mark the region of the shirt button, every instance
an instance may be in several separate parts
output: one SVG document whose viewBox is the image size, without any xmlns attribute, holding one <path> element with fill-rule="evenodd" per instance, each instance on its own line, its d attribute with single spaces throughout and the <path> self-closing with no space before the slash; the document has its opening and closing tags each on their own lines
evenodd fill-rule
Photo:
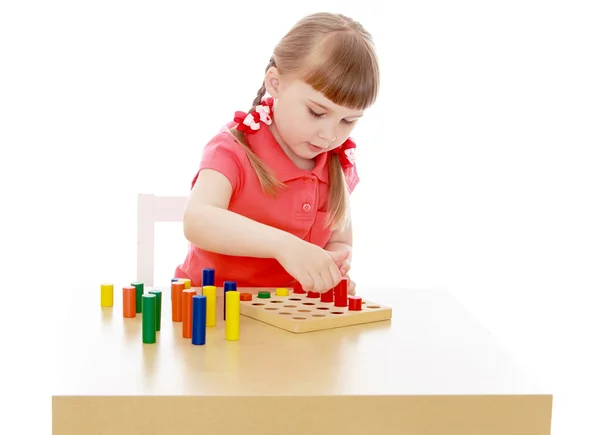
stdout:
<svg viewBox="0 0 600 435">
<path fill-rule="evenodd" d="M 309 203 L 305 203 L 303 206 L 303 210 L 308 212 L 309 211 L 310 211 L 312 207 L 311 206 Z"/>
</svg>

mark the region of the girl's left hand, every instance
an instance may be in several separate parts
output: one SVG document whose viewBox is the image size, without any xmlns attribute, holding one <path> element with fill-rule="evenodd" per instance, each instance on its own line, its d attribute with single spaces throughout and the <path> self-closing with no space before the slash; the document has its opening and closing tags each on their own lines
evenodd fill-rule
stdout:
<svg viewBox="0 0 600 435">
<path fill-rule="evenodd" d="M 349 278 L 348 273 L 349 272 L 351 267 L 350 263 L 346 260 L 345 260 L 340 263 L 336 263 L 339 269 L 342 276 L 342 278 L 348 278 L 348 294 L 351 295 L 355 295 L 355 290 L 356 286 L 354 282 Z"/>
<path fill-rule="evenodd" d="M 350 265 L 347 261 L 343 261 L 340 266 L 340 270 L 342 277 L 343 278 L 347 278 L 348 280 L 348 294 L 351 295 L 355 295 L 355 286 L 356 288 L 355 282 L 351 280 L 348 274 L 348 273 L 350 269 Z"/>
</svg>

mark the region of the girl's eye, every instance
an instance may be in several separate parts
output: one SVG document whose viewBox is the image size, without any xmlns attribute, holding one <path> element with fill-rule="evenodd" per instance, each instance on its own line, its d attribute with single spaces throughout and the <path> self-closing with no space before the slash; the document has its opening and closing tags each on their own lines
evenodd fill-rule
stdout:
<svg viewBox="0 0 600 435">
<path fill-rule="evenodd" d="M 308 108 L 309 113 L 314 117 L 316 118 L 320 118 L 326 114 L 323 113 L 318 113 L 314 111 L 310 108 Z M 345 124 L 350 125 L 356 122 L 356 120 L 349 121 L 343 118 L 341 122 Z"/>
<path fill-rule="evenodd" d="M 317 118 L 319 118 L 324 115 L 322 114 L 320 114 L 315 112 L 310 108 L 308 108 L 309 113 L 313 116 Z"/>
</svg>

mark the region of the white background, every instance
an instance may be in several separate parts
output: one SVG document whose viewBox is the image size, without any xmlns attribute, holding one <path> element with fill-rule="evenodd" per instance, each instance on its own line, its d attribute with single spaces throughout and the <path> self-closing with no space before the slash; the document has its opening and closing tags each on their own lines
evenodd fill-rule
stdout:
<svg viewBox="0 0 600 435">
<path fill-rule="evenodd" d="M 275 43 L 300 16 L 318 10 L 339 11 L 359 19 L 374 35 L 382 65 L 381 99 L 356 129 L 361 184 L 354 193 L 355 249 L 352 277 L 360 287 L 441 288 L 451 292 L 555 392 L 553 434 L 598 434 L 599 342 L 600 236 L 600 84 L 600 15 L 594 2 L 475 1 L 361 2 L 319 0 L 293 3 L 228 1 L 200 7 L 200 2 L 105 1 L 100 2 L 64 1 L 45 2 L 5 1 L 0 7 L 1 270 L 2 278 L 2 396 L 11 400 L 0 409 L 1 433 L 50 433 L 49 357 L 61 338 L 51 333 L 65 311 L 61 283 L 67 281 L 97 292 L 99 281 L 129 282 L 135 275 L 135 209 L 137 192 L 186 195 L 205 142 L 238 110 L 246 110 L 252 102 Z M 166 280 L 186 252 L 179 226 L 173 225 L 158 228 L 157 277 Z"/>
</svg>

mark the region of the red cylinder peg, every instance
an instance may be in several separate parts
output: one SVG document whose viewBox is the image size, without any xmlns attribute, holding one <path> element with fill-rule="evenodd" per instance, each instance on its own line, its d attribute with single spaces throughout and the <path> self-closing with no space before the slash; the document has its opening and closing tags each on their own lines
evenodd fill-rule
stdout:
<svg viewBox="0 0 600 435">
<path fill-rule="evenodd" d="M 303 290 L 301 284 L 299 283 L 294 283 L 293 288 L 293 293 L 298 294 L 306 294 L 306 291 Z"/>
<path fill-rule="evenodd" d="M 334 301 L 334 292 L 333 288 L 327 291 L 328 292 L 321 293 L 320 297 L 321 299 L 319 300 L 323 303 L 330 303 Z"/>
<path fill-rule="evenodd" d="M 362 307 L 362 298 L 360 297 L 354 296 L 350 296 L 348 297 L 349 307 L 349 311 L 361 311 Z"/>
<path fill-rule="evenodd" d="M 339 307 L 346 307 L 348 303 L 348 278 L 343 278 L 340 282 L 334 289 L 334 306 Z"/>
</svg>

